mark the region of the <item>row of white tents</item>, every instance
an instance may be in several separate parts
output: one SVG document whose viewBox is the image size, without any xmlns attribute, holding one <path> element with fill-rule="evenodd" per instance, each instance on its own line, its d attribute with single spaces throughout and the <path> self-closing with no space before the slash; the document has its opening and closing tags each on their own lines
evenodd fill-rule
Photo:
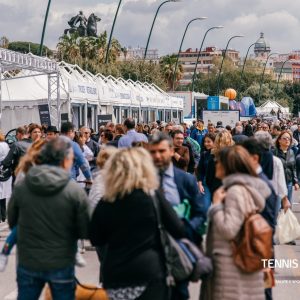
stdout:
<svg viewBox="0 0 300 300">
<path fill-rule="evenodd" d="M 169 95 L 154 84 L 117 78 L 110 76 L 106 77 L 100 74 L 94 75 L 88 71 L 85 71 L 78 66 L 60 62 L 57 68 L 58 74 L 56 82 L 49 74 L 27 69 L 20 69 L 16 72 L 11 69 L 1 73 L 1 105 L 2 109 L 1 124 L 3 132 L 18 126 L 34 122 L 41 123 L 41 105 L 48 105 L 53 92 L 57 97 L 57 115 L 53 118 L 51 107 L 49 109 L 53 125 L 60 125 L 61 118 L 72 121 L 77 126 L 86 125 L 96 129 L 101 116 L 111 116 L 113 122 L 121 122 L 127 117 L 134 117 L 137 121 L 150 122 L 159 119 L 163 121 L 182 120 L 183 100 Z"/>
</svg>

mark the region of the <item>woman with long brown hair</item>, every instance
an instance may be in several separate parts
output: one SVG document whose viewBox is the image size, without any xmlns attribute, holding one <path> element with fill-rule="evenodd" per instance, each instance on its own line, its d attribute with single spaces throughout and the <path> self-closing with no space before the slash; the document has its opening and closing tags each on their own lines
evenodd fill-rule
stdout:
<svg viewBox="0 0 300 300">
<path fill-rule="evenodd" d="M 201 289 L 201 299 L 210 300 L 241 300 L 251 300 L 249 299 L 261 300 L 265 300 L 263 277 L 263 272 L 259 271 L 250 273 L 246 273 L 240 270 L 234 263 L 232 241 L 236 239 L 242 228 L 246 219 L 249 214 L 263 211 L 265 204 L 265 200 L 270 194 L 270 190 L 266 183 L 259 178 L 249 154 L 242 146 L 234 146 L 221 149 L 215 156 L 216 162 L 216 177 L 222 181 L 222 186 L 213 194 L 213 203 L 208 213 L 209 224 L 207 238 L 207 255 L 211 257 L 213 261 L 214 269 L 213 278 L 203 281 Z"/>
<path fill-rule="evenodd" d="M 226 130 L 222 130 L 216 135 L 213 147 L 211 150 L 211 155 L 208 162 L 206 177 L 206 183 L 211 195 L 221 186 L 221 180 L 217 179 L 215 175 L 215 158 L 216 156 L 223 148 L 228 147 L 234 145 L 234 141 L 233 141 L 231 133 L 230 133 Z"/>
<path fill-rule="evenodd" d="M 282 161 L 284 169 L 286 183 L 288 191 L 288 199 L 292 204 L 292 198 L 293 188 L 298 191 L 299 187 L 298 180 L 296 170 L 296 160 L 295 155 L 292 149 L 291 150 L 292 144 L 292 135 L 287 131 L 282 131 L 277 138 L 275 144 L 274 155 L 278 157 Z"/>
</svg>

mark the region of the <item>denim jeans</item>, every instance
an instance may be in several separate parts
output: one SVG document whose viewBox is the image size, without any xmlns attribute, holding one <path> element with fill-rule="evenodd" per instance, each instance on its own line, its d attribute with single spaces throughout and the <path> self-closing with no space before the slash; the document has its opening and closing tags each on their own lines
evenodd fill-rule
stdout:
<svg viewBox="0 0 300 300">
<path fill-rule="evenodd" d="M 201 199 L 203 204 L 205 208 L 205 209 L 206 214 L 208 210 L 211 205 L 212 200 L 212 196 L 208 187 L 206 184 L 205 180 L 204 179 L 203 186 L 204 190 L 204 194 L 201 193 Z"/>
<path fill-rule="evenodd" d="M 76 287 L 74 271 L 74 266 L 65 268 L 63 269 L 39 272 L 30 270 L 19 265 L 17 269 L 18 300 L 38 300 L 43 289 L 45 284 L 48 283 L 51 290 L 53 300 L 75 300 L 75 287 Z"/>
<path fill-rule="evenodd" d="M 288 195 L 288 199 L 292 205 L 293 201 L 292 203 L 293 188 L 293 184 L 294 183 L 290 182 L 288 184 L 287 182 Z"/>
<path fill-rule="evenodd" d="M 11 252 L 14 246 L 17 242 L 17 226 L 15 226 L 12 230 L 8 237 L 7 238 L 5 242 L 4 246 L 2 250 L 2 254 L 6 255 L 10 255 Z"/>
</svg>

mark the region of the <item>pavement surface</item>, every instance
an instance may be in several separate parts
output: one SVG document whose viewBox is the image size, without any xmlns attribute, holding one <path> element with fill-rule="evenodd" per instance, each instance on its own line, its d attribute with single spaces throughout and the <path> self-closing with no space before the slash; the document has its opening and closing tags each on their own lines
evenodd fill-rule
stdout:
<svg viewBox="0 0 300 300">
<path fill-rule="evenodd" d="M 300 300 L 300 239 L 296 246 L 280 245 L 275 247 L 275 257 L 278 259 L 297 259 L 299 264 L 299 268 L 276 268 L 275 273 L 276 286 L 273 290 L 273 300 Z M 17 297 L 17 289 L 15 280 L 16 276 L 15 270 L 16 266 L 16 259 L 15 248 L 10 256 L 6 271 L 0 274 L 0 300 L 15 300 Z M 77 278 L 83 283 L 93 284 L 97 285 L 99 276 L 99 263 L 95 251 L 88 250 L 82 255 L 87 262 L 87 266 L 83 268 L 77 268 L 76 271 Z M 293 210 L 299 221 L 300 221 L 300 192 L 296 192 L 294 195 L 294 201 Z M 189 288 L 191 297 L 190 299 L 195 300 L 199 299 L 200 282 L 195 284 L 190 284 Z M 1 249 L 6 237 L 9 233 L 8 227 L 6 223 L 0 223 L 0 245 Z"/>
</svg>

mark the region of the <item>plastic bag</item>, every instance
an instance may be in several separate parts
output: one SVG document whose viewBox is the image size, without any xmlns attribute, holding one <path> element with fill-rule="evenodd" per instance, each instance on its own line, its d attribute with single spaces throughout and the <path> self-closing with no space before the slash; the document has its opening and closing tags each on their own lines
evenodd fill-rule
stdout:
<svg viewBox="0 0 300 300">
<path fill-rule="evenodd" d="M 288 211 L 281 210 L 278 216 L 276 229 L 275 234 L 275 241 L 279 243 L 280 244 L 285 244 L 295 240 L 296 239 L 300 237 L 300 226 L 296 217 L 290 209 L 286 210 Z"/>
</svg>

